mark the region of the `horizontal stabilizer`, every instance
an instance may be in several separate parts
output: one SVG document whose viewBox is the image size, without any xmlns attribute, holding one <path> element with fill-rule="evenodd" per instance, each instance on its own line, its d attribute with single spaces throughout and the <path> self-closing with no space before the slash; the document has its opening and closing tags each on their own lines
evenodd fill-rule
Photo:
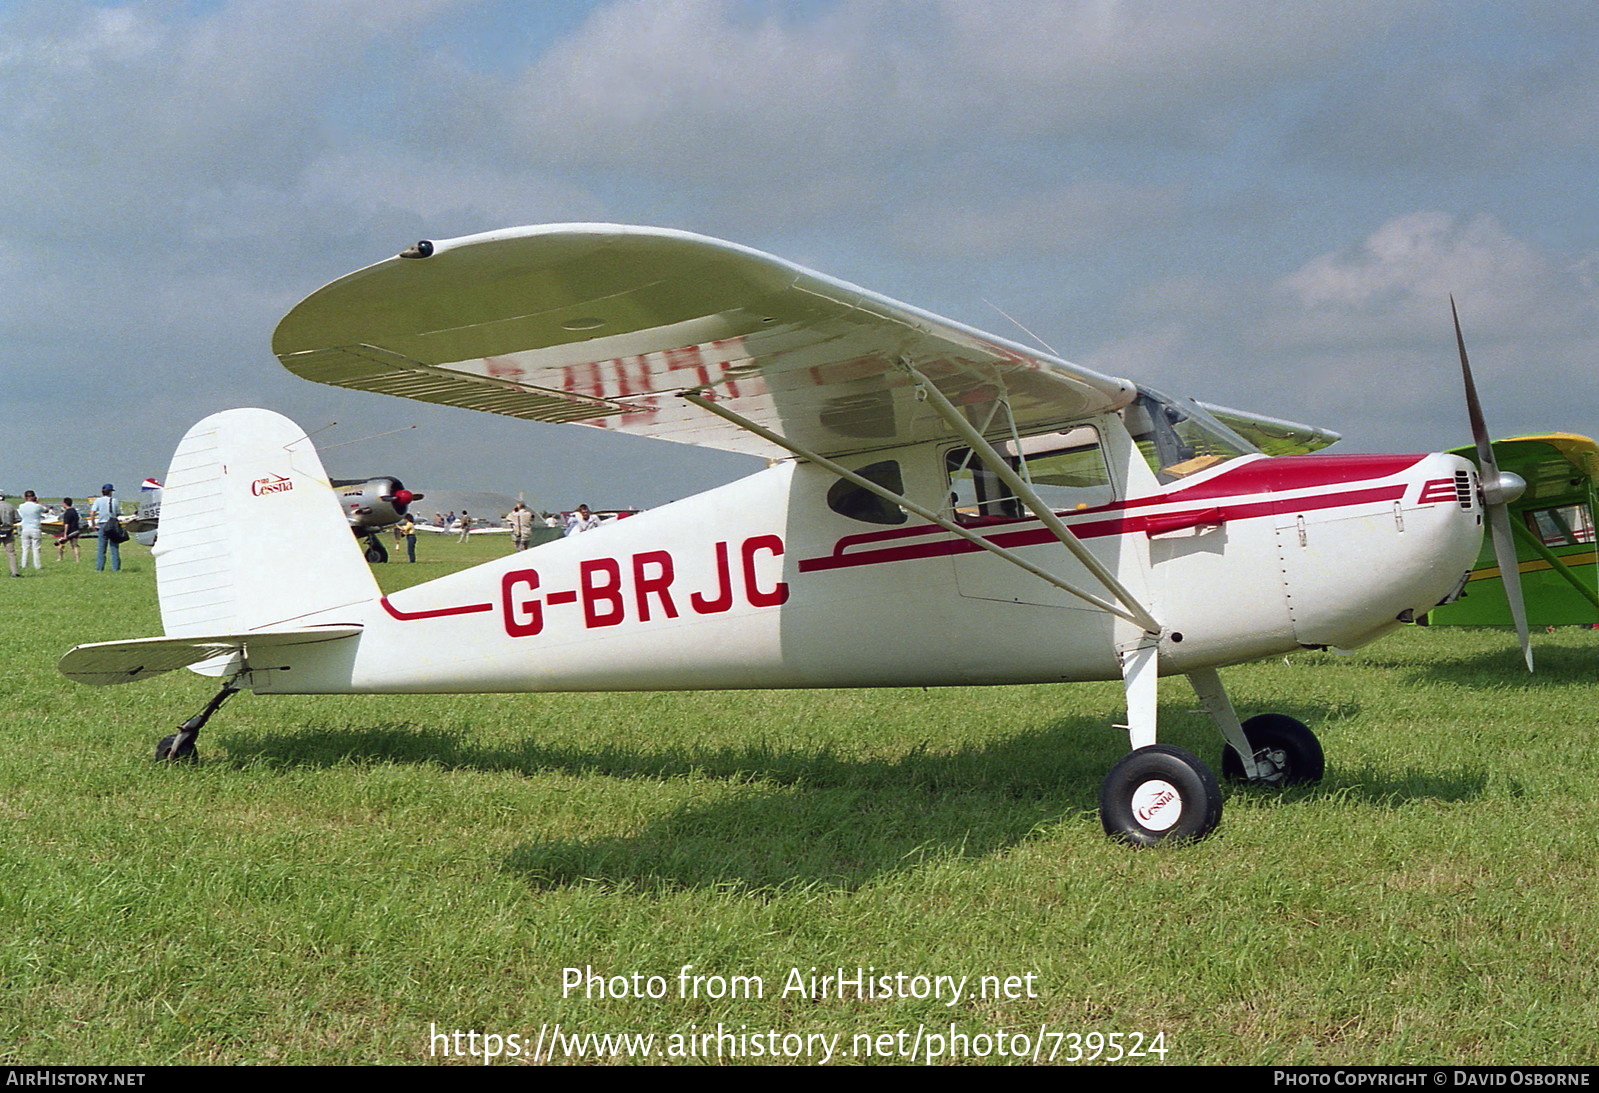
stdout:
<svg viewBox="0 0 1599 1093">
<path fill-rule="evenodd" d="M 250 657 L 269 650 L 345 639 L 361 633 L 361 626 L 343 625 L 268 631 L 254 633 L 184 637 L 162 637 L 83 644 L 68 651 L 58 663 L 58 670 L 76 682 L 95 685 L 121 684 L 232 655 L 240 658 L 239 668 L 248 670 Z"/>
</svg>

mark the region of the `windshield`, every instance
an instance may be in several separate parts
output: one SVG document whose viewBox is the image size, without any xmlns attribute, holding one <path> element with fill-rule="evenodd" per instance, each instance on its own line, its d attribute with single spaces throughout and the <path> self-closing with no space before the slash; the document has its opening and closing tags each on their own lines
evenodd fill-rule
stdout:
<svg viewBox="0 0 1599 1093">
<path fill-rule="evenodd" d="M 1124 421 L 1135 442 L 1159 480 L 1166 483 L 1197 473 L 1243 455 L 1258 453 L 1259 449 L 1220 422 L 1191 400 L 1175 400 L 1152 389 L 1140 386 L 1138 398 L 1122 411 Z"/>
</svg>

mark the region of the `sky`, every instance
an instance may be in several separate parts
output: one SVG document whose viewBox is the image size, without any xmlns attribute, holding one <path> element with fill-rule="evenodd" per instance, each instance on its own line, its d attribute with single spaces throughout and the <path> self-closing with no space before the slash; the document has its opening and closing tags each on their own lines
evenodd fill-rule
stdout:
<svg viewBox="0 0 1599 1093">
<path fill-rule="evenodd" d="M 93 495 L 108 480 L 128 497 L 147 474 L 162 478 L 173 447 L 194 420 L 234 405 L 275 408 L 314 433 L 333 476 L 396 475 L 412 486 L 522 493 L 535 508 L 654 506 L 759 469 L 749 458 L 584 428 L 530 423 L 308 383 L 285 372 L 268 349 L 277 319 L 318 286 L 415 243 L 523 224 L 601 220 L 687 229 L 745 244 L 1014 340 L 1030 341 L 1006 314 L 1067 360 L 1168 391 L 1338 430 L 1343 451 L 1429 451 L 1469 441 L 1447 300 L 1456 297 L 1490 427 L 1497 436 L 1554 430 L 1599 434 L 1599 4 L 1573 2 L 964 0 L 222 0 L 136 3 L 0 0 L 0 489 Z"/>
</svg>

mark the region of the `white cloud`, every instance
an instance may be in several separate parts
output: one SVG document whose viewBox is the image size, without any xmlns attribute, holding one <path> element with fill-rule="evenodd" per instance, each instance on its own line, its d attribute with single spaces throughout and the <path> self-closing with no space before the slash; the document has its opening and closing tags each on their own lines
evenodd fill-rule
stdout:
<svg viewBox="0 0 1599 1093">
<path fill-rule="evenodd" d="M 442 237 L 510 225 L 596 219 L 603 214 L 603 204 L 588 191 L 558 177 L 529 172 L 515 172 L 454 160 L 445 148 L 435 157 L 420 156 L 404 148 L 370 145 L 366 147 L 332 150 L 307 165 L 296 191 L 299 200 L 310 206 L 329 206 L 348 209 L 391 210 L 408 214 Z"/>
<path fill-rule="evenodd" d="M 1048 0 L 841 0 L 790 5 L 749 0 L 623 0 L 545 23 L 547 8 L 501 0 L 372 4 L 363 0 L 256 0 L 115 6 L 46 0 L 0 7 L 1 318 L 12 357 L 51 361 L 33 387 L 123 371 L 140 398 L 173 400 L 203 387 L 292 409 L 299 395 L 264 350 L 273 320 L 309 289 L 413 241 L 523 222 L 595 218 L 674 224 L 745 242 L 970 321 L 1004 327 L 975 301 L 992 297 L 1075 360 L 1170 389 L 1354 431 L 1365 418 L 1413 419 L 1421 397 L 1409 370 L 1452 354 L 1445 294 L 1454 291 L 1481 367 L 1576 404 L 1593 393 L 1597 246 L 1580 188 L 1590 180 L 1594 33 L 1549 36 L 1584 25 L 1481 6 L 1395 2 L 1157 4 Z M 1481 170 L 1424 174 L 1450 133 L 1430 132 L 1424 92 L 1464 106 L 1446 119 L 1501 117 L 1503 149 L 1556 148 L 1567 160 L 1497 155 L 1498 190 Z M 1409 140 L 1415 187 L 1350 185 L 1353 149 L 1293 161 L 1283 132 L 1304 115 L 1333 149 L 1344 104 L 1353 141 Z M 1392 63 L 1461 41 L 1497 45 L 1514 20 L 1521 52 L 1488 49 L 1428 92 Z M 1390 96 L 1391 131 L 1376 101 L 1384 89 L 1414 92 L 1415 103 Z M 394 402 L 369 411 L 381 419 L 413 409 Z M 1429 80 L 1447 58 L 1427 58 Z"/>
<path fill-rule="evenodd" d="M 892 234 L 912 251 L 940 257 L 990 258 L 1005 255 L 1082 251 L 1103 244 L 1129 231 L 1149 229 L 1171 220 L 1180 209 L 1181 195 L 1174 187 L 1085 181 L 1036 190 L 1003 190 L 978 195 L 934 188 L 932 192 L 892 209 Z"/>
<path fill-rule="evenodd" d="M 1327 341 L 1341 336 L 1348 340 L 1431 338 L 1448 318 L 1448 299 L 1454 295 L 1467 325 L 1494 337 L 1544 337 L 1561 328 L 1568 329 L 1599 302 L 1592 287 L 1579 273 L 1594 259 L 1559 259 L 1510 234 L 1494 217 L 1484 215 L 1462 218 L 1434 210 L 1399 216 L 1380 226 L 1356 247 L 1318 257 L 1280 281 L 1278 287 L 1304 309 L 1275 332 L 1284 341 Z"/>
<path fill-rule="evenodd" d="M 1528 244 L 1514 238 L 1489 216 L 1478 216 L 1463 223 L 1445 212 L 1423 211 L 1398 217 L 1380 226 L 1352 251 L 1321 256 L 1282 281 L 1282 285 L 1308 307 L 1367 305 L 1377 300 L 1419 296 L 1433 300 L 1455 292 L 1485 291 L 1519 296 L 1544 286 L 1552 264 Z"/>
<path fill-rule="evenodd" d="M 1332 2 L 1309 6 L 1247 0 L 1218 5 L 1126 5 L 1100 1 L 1018 0 L 993 5 L 950 0 L 832 4 L 810 19 L 788 18 L 774 6 L 752 19 L 734 0 L 627 0 L 599 9 L 580 31 L 527 69 L 502 106 L 530 150 L 561 163 L 662 172 L 706 182 L 760 178 L 780 187 L 783 172 L 876 162 L 964 144 L 976 161 L 998 141 L 1092 139 L 1124 144 L 1194 139 L 1217 129 L 1217 113 L 1273 91 L 1273 84 L 1345 55 L 1412 5 Z"/>
</svg>

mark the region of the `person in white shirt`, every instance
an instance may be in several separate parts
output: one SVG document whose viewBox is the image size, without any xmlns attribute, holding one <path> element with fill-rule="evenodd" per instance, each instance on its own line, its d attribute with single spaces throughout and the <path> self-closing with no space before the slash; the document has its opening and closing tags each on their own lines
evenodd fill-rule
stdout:
<svg viewBox="0 0 1599 1093">
<path fill-rule="evenodd" d="M 24 494 L 24 502 L 16 508 L 21 529 L 20 535 L 22 550 L 21 567 L 26 568 L 31 553 L 35 570 L 43 569 L 40 557 L 40 546 L 42 538 L 42 521 L 44 514 L 44 508 L 38 501 L 34 491 L 28 489 Z"/>
<path fill-rule="evenodd" d="M 598 516 L 592 514 L 586 504 L 580 504 L 575 512 L 571 514 L 567 521 L 565 535 L 569 536 L 600 527 L 602 522 Z"/>
</svg>

